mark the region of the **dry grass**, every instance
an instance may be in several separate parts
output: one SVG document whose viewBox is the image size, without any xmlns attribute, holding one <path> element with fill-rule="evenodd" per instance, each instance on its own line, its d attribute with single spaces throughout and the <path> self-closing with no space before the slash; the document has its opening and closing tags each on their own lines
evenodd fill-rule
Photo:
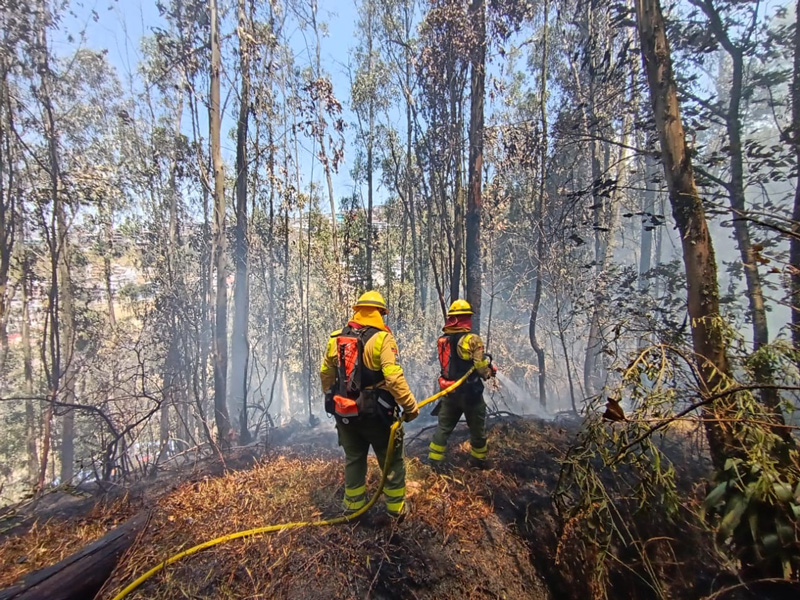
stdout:
<svg viewBox="0 0 800 600">
<path fill-rule="evenodd" d="M 545 586 L 529 561 L 529 550 L 511 524 L 495 513 L 494 498 L 498 489 L 510 490 L 522 482 L 501 467 L 486 472 L 465 468 L 470 447 L 456 438 L 451 449 L 452 473 L 439 476 L 417 458 L 407 458 L 407 495 L 413 514 L 402 524 L 389 523 L 380 504 L 355 523 L 325 528 L 309 528 L 230 542 L 201 552 L 167 568 L 135 592 L 131 598 L 288 598 L 295 599 L 338 598 L 546 598 Z M 325 453 L 325 457 L 271 456 L 249 471 L 182 486 L 160 502 L 148 531 L 120 567 L 106 589 L 104 599 L 150 567 L 189 546 L 230 532 L 275 523 L 338 516 L 343 486 L 342 458 L 338 452 Z M 508 426 L 492 447 L 500 464 L 509 460 L 531 462 L 530 430 L 525 454 L 525 432 Z M 368 491 L 374 490 L 378 482 L 378 465 L 371 456 Z"/>
<path fill-rule="evenodd" d="M 166 568 L 129 597 L 142 599 L 201 598 L 280 598 L 303 600 L 338 598 L 435 598 L 439 600 L 462 598 L 548 598 L 547 587 L 531 561 L 530 547 L 517 532 L 519 522 L 527 519 L 531 494 L 546 499 L 549 492 L 545 479 L 553 469 L 555 456 L 563 451 L 566 435 L 559 429 L 529 421 L 496 423 L 489 439 L 494 469 L 483 471 L 470 468 L 466 431 L 460 428 L 452 438 L 448 458 L 453 470 L 440 476 L 417 458 L 427 453 L 428 434 L 407 445 L 407 496 L 413 513 L 403 524 L 390 523 L 380 503 L 357 522 L 333 527 L 300 529 L 229 542 L 201 552 Z M 343 482 L 342 451 L 316 447 L 299 453 L 288 450 L 270 453 L 250 469 L 184 483 L 152 503 L 152 520 L 106 586 L 101 598 L 108 598 L 144 571 L 187 547 L 232 532 L 276 523 L 339 517 Z M 26 572 L 52 564 L 98 538 L 136 511 L 127 499 L 97 506 L 90 514 L 68 523 L 50 522 L 35 525 L 29 533 L 5 541 L 0 547 L 0 586 L 10 584 Z M 369 492 L 376 488 L 380 472 L 374 457 L 370 457 Z"/>
</svg>

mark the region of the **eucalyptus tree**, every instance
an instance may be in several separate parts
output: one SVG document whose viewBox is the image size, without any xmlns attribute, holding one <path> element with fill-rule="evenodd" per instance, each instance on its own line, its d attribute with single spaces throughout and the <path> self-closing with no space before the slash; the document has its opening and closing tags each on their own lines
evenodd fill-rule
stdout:
<svg viewBox="0 0 800 600">
<path fill-rule="evenodd" d="M 228 313 L 227 302 L 227 263 L 225 251 L 226 247 L 225 176 L 221 148 L 221 112 L 220 83 L 222 66 L 220 45 L 219 14 L 216 0 L 209 0 L 211 63 L 210 71 L 209 114 L 210 148 L 214 177 L 213 259 L 216 275 L 215 326 L 213 340 L 214 402 L 215 418 L 218 439 L 224 444 L 228 442 L 233 432 L 231 426 L 227 405 L 227 385 L 228 351 L 227 324 Z"/>
<path fill-rule="evenodd" d="M 697 375 L 699 379 L 703 420 L 712 461 L 722 482 L 720 488 L 723 520 L 719 531 L 727 537 L 733 534 L 731 544 L 741 559 L 741 570 L 747 574 L 774 575 L 782 573 L 786 576 L 797 568 L 796 553 L 791 543 L 775 546 L 766 541 L 768 536 L 783 536 L 782 527 L 796 528 L 796 512 L 791 495 L 782 494 L 783 481 L 791 490 L 798 480 L 796 450 L 786 452 L 795 445 L 770 432 L 770 423 L 761 421 L 757 405 L 751 407 L 732 382 L 733 372 L 728 357 L 727 341 L 720 322 L 716 259 L 705 216 L 705 211 L 695 181 L 690 151 L 684 129 L 663 14 L 658 0 L 636 0 L 636 14 L 643 61 L 650 91 L 651 103 L 661 146 L 661 154 L 675 220 L 680 230 L 688 290 L 688 303 Z M 714 511 L 720 503 L 708 497 L 706 505 Z M 755 413 L 752 422 L 741 416 Z M 731 470 L 732 463 L 740 466 Z"/>
<path fill-rule="evenodd" d="M 791 111 L 792 116 L 791 137 L 798 174 L 798 179 L 795 189 L 792 217 L 792 235 L 790 241 L 790 265 L 789 304 L 792 315 L 791 319 L 793 344 L 797 355 L 795 362 L 800 370 L 800 314 L 800 258 L 800 28 L 795 24 L 793 49 L 794 53 L 794 59 L 791 90 Z M 800 14 L 800 1 L 795 8 L 795 15 Z"/>
<path fill-rule="evenodd" d="M 461 296 L 464 253 L 464 223 L 465 191 L 463 167 L 464 133 L 464 109 L 469 68 L 469 37 L 463 34 L 472 30 L 465 5 L 455 0 L 432 0 L 426 5 L 427 10 L 420 27 L 419 54 L 417 68 L 419 82 L 420 106 L 420 117 L 425 120 L 426 128 L 418 145 L 420 164 L 427 166 L 428 174 L 425 184 L 425 193 L 430 196 L 432 204 L 431 217 L 439 217 L 438 235 L 434 236 L 429 256 L 440 303 L 444 312 L 447 296 L 454 300 Z"/>
<path fill-rule="evenodd" d="M 762 10 L 758 2 L 731 3 L 724 0 L 690 0 L 692 8 L 686 19 L 674 26 L 677 44 L 685 58 L 689 75 L 682 86 L 692 104 L 693 125 L 707 143 L 699 147 L 698 157 L 700 182 L 712 197 L 727 197 L 735 239 L 745 280 L 749 319 L 752 325 L 753 348 L 756 353 L 769 344 L 770 340 L 761 263 L 766 262 L 760 253 L 766 232 L 754 229 L 751 219 L 754 212 L 759 212 L 754 199 L 770 186 L 771 172 L 782 176 L 776 162 L 759 160 L 759 138 L 764 132 L 764 127 L 753 127 L 758 92 L 769 79 L 754 59 L 765 38 Z M 759 379 L 770 384 L 774 374 L 770 358 L 759 357 L 756 368 Z M 719 71 L 716 86 L 706 90 L 692 70 L 705 73 L 716 65 Z M 764 389 L 761 397 L 772 409 L 779 420 L 783 420 L 779 405 L 780 400 L 776 391 Z M 762 243 L 755 242 L 760 236 Z"/>
<path fill-rule="evenodd" d="M 248 152 L 248 134 L 251 112 L 251 52 L 253 3 L 250 1 L 249 16 L 246 0 L 237 0 L 237 36 L 239 43 L 239 73 L 240 81 L 236 139 L 236 203 L 235 207 L 236 221 L 234 232 L 234 249 L 233 254 L 235 269 L 234 294 L 234 314 L 231 344 L 231 406 L 233 430 L 244 444 L 250 441 L 247 416 L 248 368 L 250 349 L 249 336 L 250 288 L 249 276 L 250 270 L 250 252 L 248 218 L 249 157 Z"/>
<path fill-rule="evenodd" d="M 376 159 L 376 131 L 378 113 L 386 110 L 389 103 L 388 70 L 380 55 L 378 47 L 378 32 L 380 25 L 379 3 L 368 0 L 364 0 L 359 6 L 359 19 L 358 28 L 366 44 L 354 51 L 355 69 L 351 84 L 351 96 L 352 106 L 357 118 L 358 139 L 365 147 L 365 162 L 364 166 L 367 188 L 366 225 L 366 234 L 363 241 L 365 247 L 366 263 L 366 278 L 364 282 L 365 289 L 373 289 L 373 249 L 375 238 L 373 226 Z"/>
<path fill-rule="evenodd" d="M 466 235 L 466 298 L 475 313 L 473 327 L 476 332 L 480 331 L 482 287 L 482 262 L 481 231 L 482 193 L 484 130 L 484 98 L 485 94 L 487 37 L 486 32 L 486 6 L 484 0 L 472 0 L 468 12 L 468 20 L 472 27 L 470 55 L 470 115 L 468 140 L 469 150 L 468 185 L 466 213 L 465 217 Z"/>
</svg>

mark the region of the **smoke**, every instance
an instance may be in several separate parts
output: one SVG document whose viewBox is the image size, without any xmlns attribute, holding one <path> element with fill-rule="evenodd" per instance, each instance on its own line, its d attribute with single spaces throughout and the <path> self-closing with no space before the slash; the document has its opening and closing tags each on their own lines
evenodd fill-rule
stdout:
<svg viewBox="0 0 800 600">
<path fill-rule="evenodd" d="M 505 404 L 508 411 L 530 416 L 534 416 L 541 419 L 550 420 L 554 418 L 546 409 L 542 408 L 538 401 L 534 398 L 516 383 L 501 372 L 498 371 L 497 376 L 500 385 L 494 394 L 495 402 L 499 396 L 499 405 Z M 487 389 L 486 394 L 493 395 L 491 389 Z"/>
</svg>

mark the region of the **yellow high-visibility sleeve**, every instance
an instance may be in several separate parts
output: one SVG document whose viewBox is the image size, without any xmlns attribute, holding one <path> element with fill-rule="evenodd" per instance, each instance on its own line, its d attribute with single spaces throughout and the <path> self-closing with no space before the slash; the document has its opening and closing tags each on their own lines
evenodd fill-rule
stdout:
<svg viewBox="0 0 800 600">
<path fill-rule="evenodd" d="M 488 359 L 484 358 L 484 352 L 483 343 L 479 335 L 471 333 L 464 336 L 461 340 L 458 350 L 460 357 L 464 360 L 471 360 L 478 374 L 484 379 L 488 379 L 491 375 Z"/>
<path fill-rule="evenodd" d="M 321 382 L 323 393 L 326 393 L 335 385 L 337 364 L 336 349 L 336 337 L 341 331 L 341 330 L 332 333 L 328 341 L 325 353 L 323 357 L 320 373 Z"/>
<path fill-rule="evenodd" d="M 396 342 L 392 334 L 388 332 L 379 332 L 370 339 L 365 346 L 364 355 L 366 366 L 373 370 L 381 370 L 385 379 L 379 386 L 390 392 L 399 406 L 406 412 L 413 412 L 417 410 L 415 399 L 404 376 L 402 368 L 398 360 L 398 351 Z"/>
</svg>

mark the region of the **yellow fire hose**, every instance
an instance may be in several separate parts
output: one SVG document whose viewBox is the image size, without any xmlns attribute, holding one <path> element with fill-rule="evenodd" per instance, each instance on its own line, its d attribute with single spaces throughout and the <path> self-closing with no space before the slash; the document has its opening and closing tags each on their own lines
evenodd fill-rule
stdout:
<svg viewBox="0 0 800 600">
<path fill-rule="evenodd" d="M 402 425 L 402 420 L 397 420 L 391 427 L 385 464 L 383 466 L 379 487 L 370 499 L 367 504 L 353 513 L 340 517 L 326 520 L 293 522 L 283 524 L 266 526 L 232 533 L 204 542 L 173 555 L 144 573 L 118 593 L 112 600 L 122 600 L 152 576 L 162 570 L 167 566 L 181 559 L 216 545 L 236 539 L 302 527 L 326 526 L 342 524 L 350 521 L 362 515 L 376 503 L 384 487 L 394 452 L 394 445 L 397 431 Z M 445 389 L 417 404 L 420 408 L 451 392 L 463 384 L 469 375 L 474 371 L 474 366 L 461 378 Z"/>
</svg>

